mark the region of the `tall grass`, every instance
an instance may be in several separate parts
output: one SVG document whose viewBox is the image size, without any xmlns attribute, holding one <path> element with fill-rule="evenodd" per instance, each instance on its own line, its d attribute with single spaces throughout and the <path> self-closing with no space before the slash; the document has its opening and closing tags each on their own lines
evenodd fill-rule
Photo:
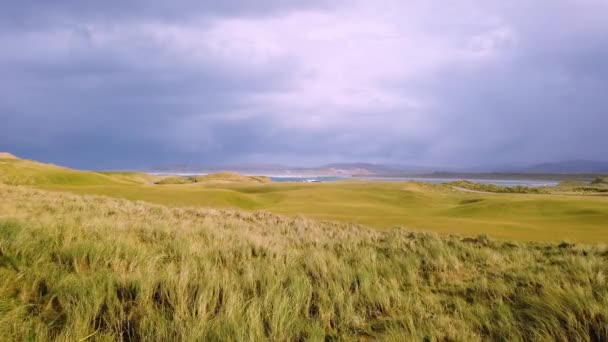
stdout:
<svg viewBox="0 0 608 342">
<path fill-rule="evenodd" d="M 0 185 L 0 335 L 6 340 L 186 341 L 191 340 L 329 340 L 354 339 L 419 340 L 557 340 L 608 341 L 608 248 L 604 246 L 505 242 L 485 238 L 440 237 L 398 229 L 382 232 L 351 225 L 277 216 L 264 212 L 249 213 L 225 210 L 174 208 L 100 197 L 71 195 Z"/>
<path fill-rule="evenodd" d="M 546 194 L 550 193 L 550 187 L 538 187 L 514 186 L 509 187 L 492 184 L 486 184 L 473 182 L 465 180 L 459 180 L 446 183 L 447 186 L 464 188 L 465 189 L 483 192 L 502 193 L 527 194 Z"/>
</svg>

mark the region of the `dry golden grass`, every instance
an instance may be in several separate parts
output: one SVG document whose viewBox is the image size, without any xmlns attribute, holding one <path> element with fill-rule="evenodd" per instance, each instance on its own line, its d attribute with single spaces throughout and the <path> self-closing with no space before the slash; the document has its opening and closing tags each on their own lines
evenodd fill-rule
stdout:
<svg viewBox="0 0 608 342">
<path fill-rule="evenodd" d="M 72 195 L 0 185 L 0 335 L 6 340 L 112 341 L 269 340 L 448 340 L 557 340 L 606 341 L 608 337 L 608 249 L 604 246 L 502 242 L 484 238 L 440 237 L 399 230 L 380 232 L 359 226 L 278 216 L 265 212 L 248 213 L 230 210 L 174 208 L 102 197 Z"/>
</svg>

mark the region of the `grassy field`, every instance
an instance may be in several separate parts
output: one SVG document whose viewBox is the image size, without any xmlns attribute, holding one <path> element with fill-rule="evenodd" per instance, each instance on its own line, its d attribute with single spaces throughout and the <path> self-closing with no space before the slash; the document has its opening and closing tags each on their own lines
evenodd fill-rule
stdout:
<svg viewBox="0 0 608 342">
<path fill-rule="evenodd" d="M 296 183 L 276 183 L 260 184 L 249 182 L 202 182 L 198 183 L 155 185 L 160 178 L 138 173 L 100 173 L 71 170 L 50 165 L 21 160 L 0 159 L 0 182 L 11 184 L 23 184 L 55 191 L 66 191 L 83 194 L 96 194 L 167 205 L 265 210 L 287 215 L 302 215 L 312 218 L 363 224 L 380 229 L 390 229 L 401 226 L 411 229 L 450 234 L 472 235 L 483 234 L 496 238 L 524 241 L 539 241 L 608 242 L 608 197 L 595 192 L 587 194 L 571 190 L 580 188 L 580 184 L 558 187 L 552 190 L 560 193 L 533 194 L 523 193 L 470 193 L 454 190 L 451 185 L 436 185 L 412 182 L 366 182 L 354 181 L 310 184 Z"/>
<path fill-rule="evenodd" d="M 485 234 L 493 237 L 507 239 L 544 241 L 542 240 L 589 242 L 608 241 L 608 198 L 595 196 L 542 195 L 526 194 L 483 194 L 458 192 L 441 186 L 437 187 L 411 183 L 342 182 L 317 184 L 213 185 L 164 185 L 160 187 L 143 185 L 67 186 L 42 186 L 48 189 L 87 194 L 99 194 L 174 206 L 191 206 L 267 210 L 277 213 L 364 224 L 381 229 L 388 229 L 398 226 L 447 234 L 462 234 L 466 235 Z"/>
<path fill-rule="evenodd" d="M 608 337 L 608 250 L 606 245 L 594 245 L 504 242 L 481 236 L 474 238 L 444 237 L 398 229 L 383 231 L 358 226 L 282 216 L 264 212 L 169 207 L 109 198 L 43 191 L 23 187 L 0 185 L 0 335 L 5 340 L 111 341 L 270 340 L 403 340 L 455 341 L 504 340 L 509 341 L 542 340 L 607 341 Z"/>
</svg>

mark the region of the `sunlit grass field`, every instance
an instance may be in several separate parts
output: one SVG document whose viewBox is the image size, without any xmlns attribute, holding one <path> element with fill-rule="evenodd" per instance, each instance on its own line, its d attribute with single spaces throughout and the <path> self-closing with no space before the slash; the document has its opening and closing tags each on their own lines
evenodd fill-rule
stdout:
<svg viewBox="0 0 608 342">
<path fill-rule="evenodd" d="M 436 185 L 412 182 L 371 182 L 351 181 L 314 184 L 292 183 L 233 183 L 153 184 L 160 178 L 138 173 L 103 173 L 79 171 L 22 160 L 0 160 L 0 181 L 11 184 L 23 184 L 56 191 L 66 191 L 83 194 L 97 194 L 172 206 L 235 208 L 247 210 L 264 210 L 287 215 L 301 215 L 311 218 L 363 224 L 379 229 L 390 229 L 399 226 L 414 230 L 453 234 L 470 235 L 485 234 L 495 238 L 524 241 L 539 241 L 608 242 L 608 196 L 573 194 L 546 194 L 468 193 L 455 190 L 450 185 Z"/>
<path fill-rule="evenodd" d="M 571 187 L 533 194 L 463 192 L 449 184 L 440 185 L 412 182 L 261 183 L 260 179 L 235 176 L 207 177 L 179 184 L 143 173 L 82 171 L 13 158 L 0 159 L 0 340 L 61 341 L 111 341 L 270 340 L 279 341 L 384 340 L 407 341 L 556 340 L 607 341 L 608 333 L 608 198 L 592 191 L 590 196 Z"/>
<path fill-rule="evenodd" d="M 439 236 L 400 229 L 380 230 L 353 225 L 279 216 L 266 212 L 168 207 L 112 198 L 43 191 L 20 186 L 0 186 L 0 336 L 6 341 L 115 341 L 272 340 L 276 341 L 381 340 L 408 341 L 554 340 L 599 341 L 608 340 L 608 250 L 606 245 L 510 242 L 478 237 Z"/>
<path fill-rule="evenodd" d="M 364 224 L 381 229 L 388 229 L 398 226 L 447 234 L 484 234 L 501 239 L 530 240 L 568 240 L 582 242 L 608 241 L 608 197 L 523 194 L 480 194 L 455 191 L 445 186 L 436 186 L 413 183 L 356 182 L 347 182 L 312 184 L 268 184 L 258 185 L 238 184 L 206 185 L 202 184 L 157 186 L 125 184 L 97 186 L 48 186 L 44 188 L 79 193 L 99 194 L 174 206 L 189 206 L 235 208 L 250 210 L 267 210 L 277 213 Z"/>
</svg>

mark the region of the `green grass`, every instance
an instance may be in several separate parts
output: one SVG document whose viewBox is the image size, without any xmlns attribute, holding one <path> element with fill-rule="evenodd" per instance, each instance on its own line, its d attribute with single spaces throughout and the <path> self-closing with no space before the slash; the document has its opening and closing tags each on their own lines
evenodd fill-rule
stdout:
<svg viewBox="0 0 608 342">
<path fill-rule="evenodd" d="M 281 214 L 362 224 L 381 229 L 391 229 L 397 226 L 423 231 L 467 235 L 486 234 L 494 238 L 524 241 L 541 241 L 608 242 L 608 197 L 596 192 L 587 193 L 572 190 L 580 186 L 565 185 L 545 190 L 549 193 L 536 194 L 502 193 L 468 193 L 454 190 L 451 185 L 437 185 L 415 182 L 367 182 L 355 181 L 311 184 L 293 183 L 211 182 L 202 183 L 154 185 L 160 178 L 138 173 L 105 173 L 78 171 L 24 160 L 0 159 L 0 183 L 24 184 L 55 191 L 67 191 L 82 194 L 96 194 L 174 206 L 233 208 L 248 210 L 267 210 Z"/>
<path fill-rule="evenodd" d="M 144 184 L 153 182 L 157 177 L 143 173 L 131 172 L 98 172 L 75 170 L 51 164 L 46 164 L 33 161 L 14 158 L 0 158 L 0 183 L 15 185 L 48 186 L 94 186 L 115 185 Z"/>
<path fill-rule="evenodd" d="M 163 178 L 162 176 L 156 176 L 144 173 L 138 172 L 112 171 L 99 171 L 94 173 L 100 174 L 111 177 L 115 181 L 123 183 L 138 184 L 151 184 Z"/>
<path fill-rule="evenodd" d="M 271 178 L 264 176 L 248 176 L 233 172 L 219 172 L 210 174 L 195 176 L 171 176 L 165 177 L 155 182 L 155 184 L 162 185 L 167 185 L 171 184 L 175 185 L 180 184 L 205 183 L 218 183 L 222 184 L 231 183 L 271 183 Z"/>
<path fill-rule="evenodd" d="M 46 186 L 47 189 L 87 194 L 98 194 L 173 206 L 187 206 L 229 208 L 238 208 L 248 210 L 268 210 L 276 213 L 363 224 L 382 229 L 390 229 L 397 226 L 446 234 L 486 234 L 495 238 L 525 241 L 554 241 L 567 240 L 579 242 L 608 242 L 608 197 L 524 194 L 482 194 L 458 192 L 444 186 L 425 186 L 415 183 L 340 182 L 315 184 L 295 184 L 277 183 L 258 185 L 228 184 L 212 184 L 172 185 L 154 186 L 119 184 L 103 186 Z"/>
<path fill-rule="evenodd" d="M 481 236 L 474 238 L 413 233 L 403 229 L 381 231 L 353 225 L 279 216 L 264 212 L 169 207 L 109 198 L 34 190 L 26 187 L 0 185 L 0 334 L 3 340 L 114 341 L 268 340 L 279 341 L 310 340 L 480 341 L 485 340 L 527 341 L 536 340 L 608 341 L 608 250 L 606 245 L 594 245 L 505 242 Z M 384 190 L 370 192 L 370 185 L 341 184 L 337 187 L 317 187 L 321 195 L 296 185 L 243 187 L 232 190 L 244 195 L 301 196 L 319 201 L 327 196 L 362 196 L 366 202 L 393 203 L 395 187 L 383 184 Z M 412 201 L 426 201 L 425 194 L 432 192 L 450 202 L 453 194 L 427 188 L 426 192 L 405 193 L 401 199 L 413 207 Z M 465 197 L 466 205 L 487 204 L 472 197 Z M 443 204 L 428 204 L 444 211 Z M 202 189 L 207 193 L 225 189 Z"/>
</svg>

